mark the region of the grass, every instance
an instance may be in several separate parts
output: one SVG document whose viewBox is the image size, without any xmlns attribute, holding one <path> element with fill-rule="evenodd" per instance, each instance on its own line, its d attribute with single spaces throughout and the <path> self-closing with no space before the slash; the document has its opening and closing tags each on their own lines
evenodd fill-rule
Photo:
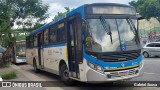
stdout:
<svg viewBox="0 0 160 90">
<path fill-rule="evenodd" d="M 7 68 L 11 65 L 8 63 L 2 63 L 2 67 L 5 68 Z"/>
<path fill-rule="evenodd" d="M 17 76 L 17 75 L 16 71 L 13 71 L 8 73 L 2 74 L 1 75 L 2 79 L 6 80 L 10 80 L 16 78 Z"/>
</svg>

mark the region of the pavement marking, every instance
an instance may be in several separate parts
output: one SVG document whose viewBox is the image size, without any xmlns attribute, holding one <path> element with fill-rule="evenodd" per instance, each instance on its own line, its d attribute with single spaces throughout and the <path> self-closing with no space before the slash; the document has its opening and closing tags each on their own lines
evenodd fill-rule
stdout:
<svg viewBox="0 0 160 90">
<path fill-rule="evenodd" d="M 152 73 L 144 72 L 142 73 L 149 74 L 155 74 L 157 73 Z"/>
</svg>

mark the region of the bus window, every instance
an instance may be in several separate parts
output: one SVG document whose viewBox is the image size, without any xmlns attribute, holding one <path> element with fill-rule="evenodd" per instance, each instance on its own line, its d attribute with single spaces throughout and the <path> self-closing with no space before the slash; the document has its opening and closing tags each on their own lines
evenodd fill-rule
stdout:
<svg viewBox="0 0 160 90">
<path fill-rule="evenodd" d="M 34 35 L 34 46 L 37 46 L 37 35 Z"/>
<path fill-rule="evenodd" d="M 56 34 L 57 31 L 55 27 L 51 27 L 50 30 L 50 38 L 49 36 L 50 41 L 49 39 L 50 43 L 54 43 L 57 42 L 57 32 Z"/>
<path fill-rule="evenodd" d="M 34 43 L 33 40 L 33 36 L 30 36 L 30 48 L 32 48 Z"/>
<path fill-rule="evenodd" d="M 44 32 L 44 43 L 45 45 L 48 44 L 48 30 L 47 28 Z"/>
<path fill-rule="evenodd" d="M 57 30 L 57 35 L 58 37 L 57 36 L 58 42 L 63 42 L 67 39 L 66 38 L 65 28 L 62 28 Z"/>
<path fill-rule="evenodd" d="M 27 44 L 26 42 L 26 47 L 29 48 L 30 46 L 30 40 L 28 36 L 26 39 Z"/>
</svg>

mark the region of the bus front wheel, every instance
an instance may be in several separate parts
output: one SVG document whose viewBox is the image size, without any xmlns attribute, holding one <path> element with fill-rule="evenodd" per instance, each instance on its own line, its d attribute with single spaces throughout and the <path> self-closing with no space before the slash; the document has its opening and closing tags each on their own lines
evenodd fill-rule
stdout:
<svg viewBox="0 0 160 90">
<path fill-rule="evenodd" d="M 69 78 L 69 71 L 67 67 L 67 65 L 63 64 L 60 69 L 60 76 L 62 81 L 67 85 L 73 85 L 74 82 L 72 82 L 74 81 Z"/>
</svg>

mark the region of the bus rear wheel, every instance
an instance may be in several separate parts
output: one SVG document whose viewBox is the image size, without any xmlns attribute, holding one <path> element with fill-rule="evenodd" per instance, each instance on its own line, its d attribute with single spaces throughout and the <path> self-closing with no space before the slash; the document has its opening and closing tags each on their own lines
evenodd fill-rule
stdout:
<svg viewBox="0 0 160 90">
<path fill-rule="evenodd" d="M 73 85 L 74 81 L 73 80 L 69 78 L 69 71 L 67 67 L 67 65 L 63 64 L 60 69 L 60 76 L 62 81 L 67 85 Z"/>
</svg>

